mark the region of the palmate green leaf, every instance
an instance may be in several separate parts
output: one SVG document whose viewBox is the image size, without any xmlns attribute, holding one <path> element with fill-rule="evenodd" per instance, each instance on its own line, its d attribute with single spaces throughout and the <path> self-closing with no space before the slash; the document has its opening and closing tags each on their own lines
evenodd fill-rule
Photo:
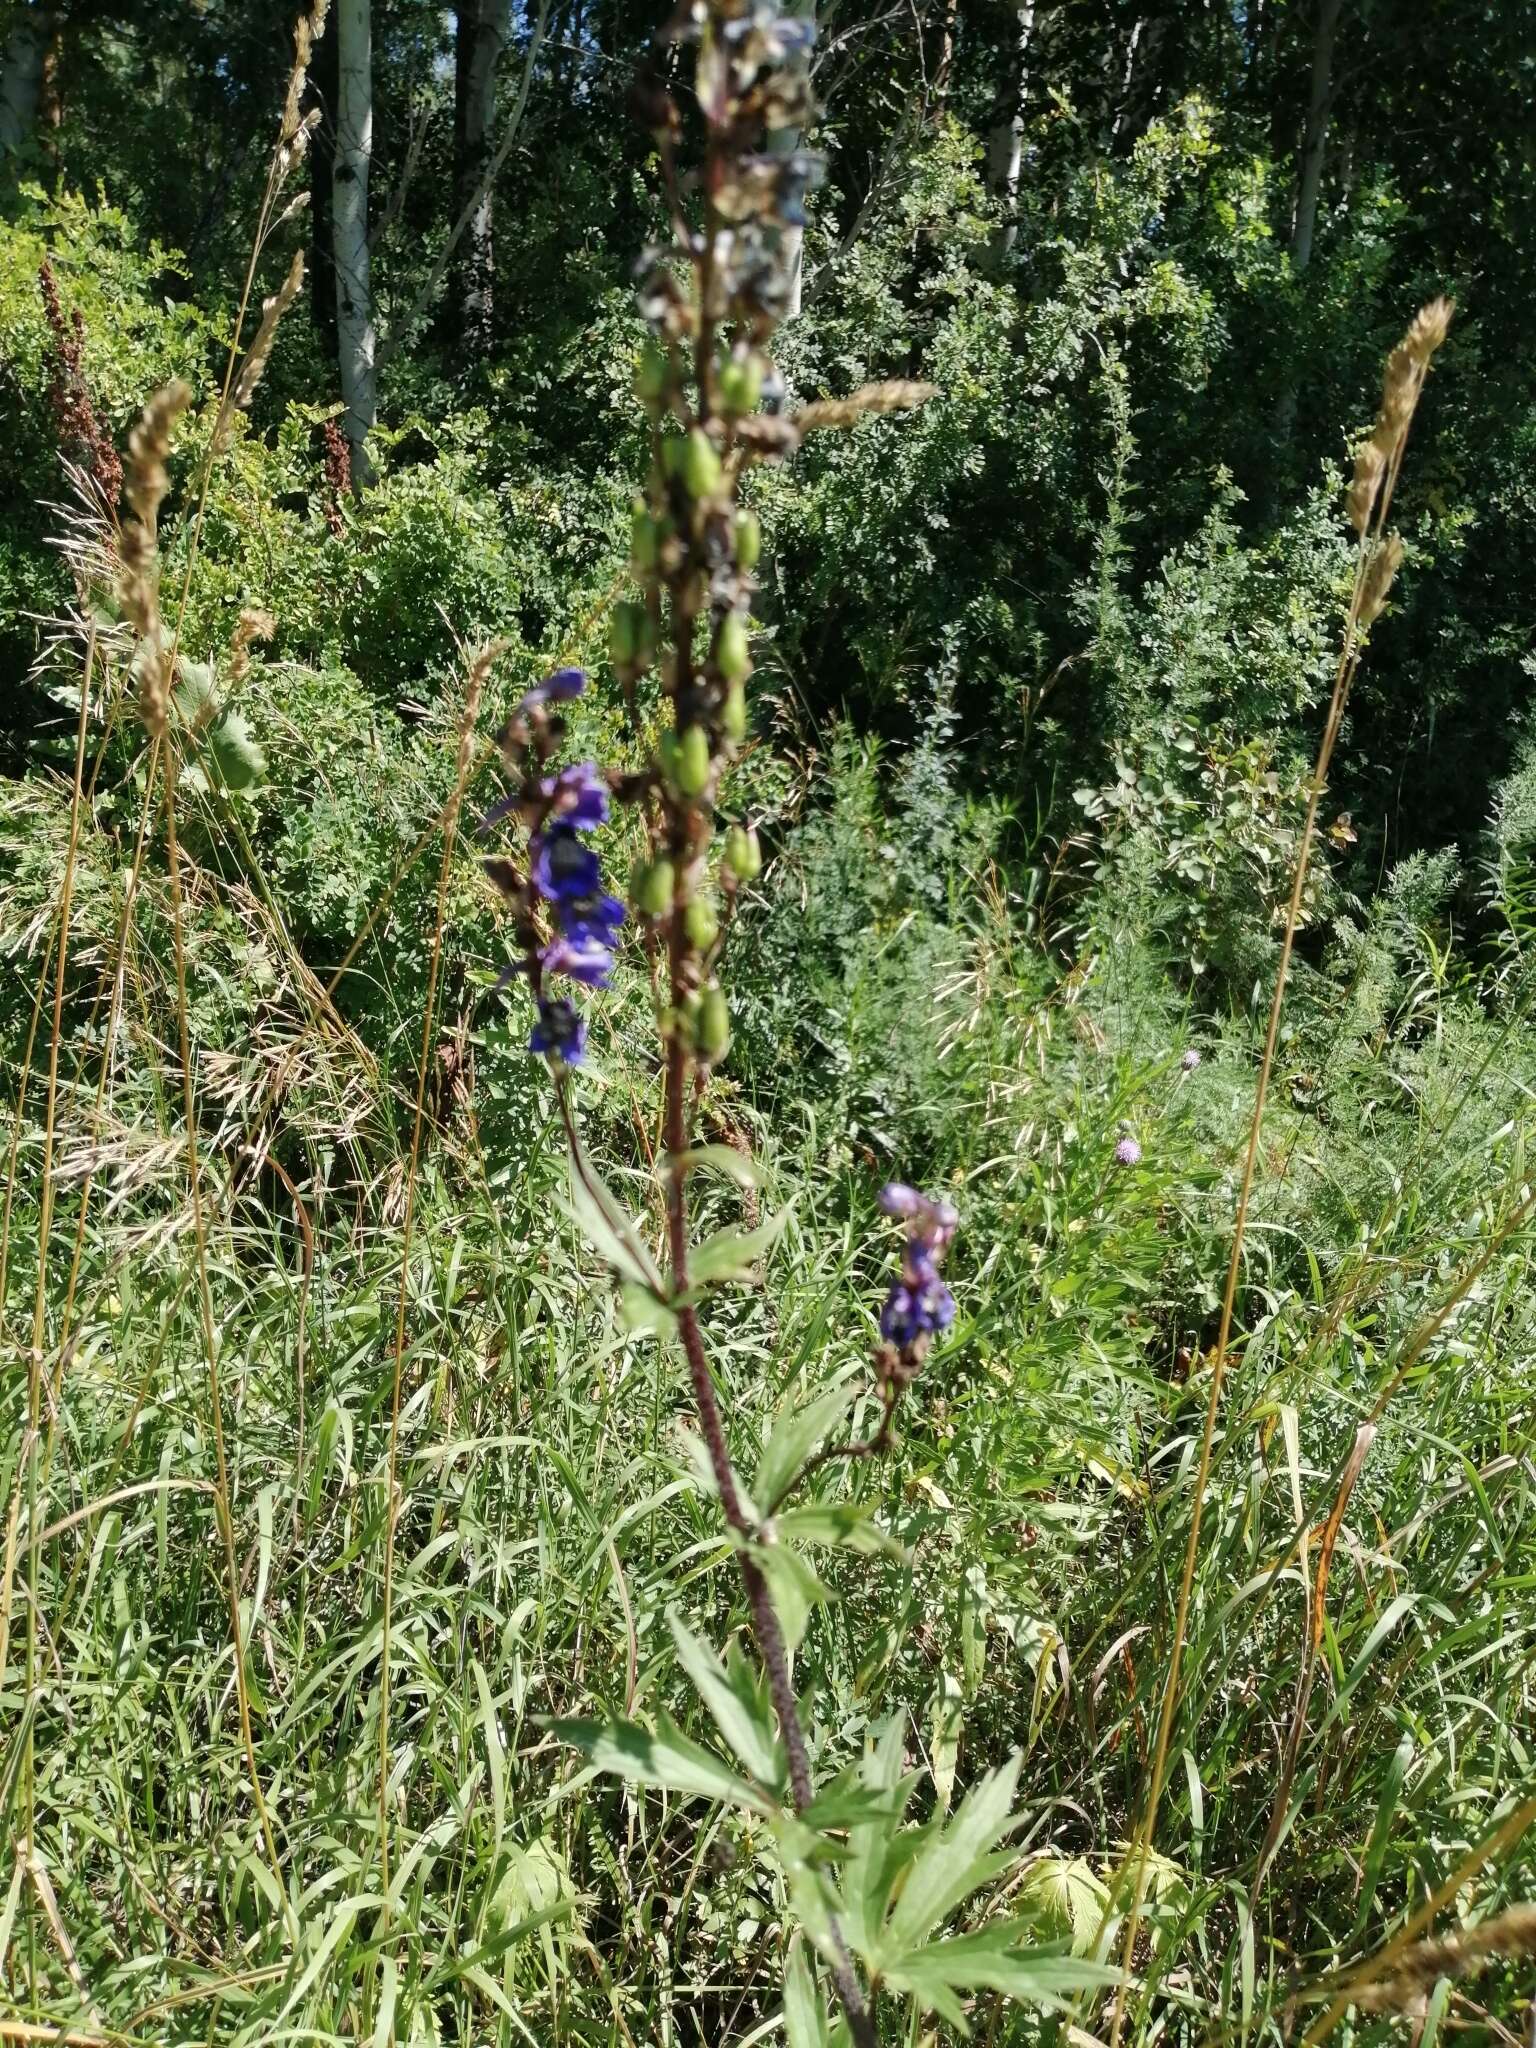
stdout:
<svg viewBox="0 0 1536 2048">
<path fill-rule="evenodd" d="M 636 1784 L 738 1806 L 767 1818 L 775 1812 L 774 1803 L 762 1789 L 735 1774 L 722 1762 L 682 1734 L 666 1715 L 658 1715 L 654 1730 L 626 1720 L 599 1722 L 579 1720 L 556 1721 L 550 1725 L 556 1736 L 586 1754 L 594 1766 Z"/>
<path fill-rule="evenodd" d="M 924 1944 L 895 1959 L 883 1974 L 890 1988 L 911 1993 L 966 2035 L 970 2032 L 960 1994 L 990 1989 L 1011 1998 L 1057 2010 L 1084 1990 L 1102 1989 L 1117 1982 L 1120 1974 L 1108 1965 L 1018 1946 L 1020 1938 L 1029 1936 L 1027 1922 L 1006 1919 L 975 1932 Z"/>
<path fill-rule="evenodd" d="M 674 1610 L 666 1617 L 682 1664 L 707 1706 L 723 1739 L 755 1781 L 771 1793 L 782 1795 L 786 1767 L 782 1746 L 775 1734 L 765 1689 L 753 1676 L 738 1653 L 728 1654 L 724 1671 L 711 1648 L 688 1628 Z"/>
<path fill-rule="evenodd" d="M 754 1496 L 768 1511 L 805 1462 L 846 1413 L 856 1391 L 851 1377 L 846 1377 L 807 1402 L 798 1384 L 788 1391 L 776 1415 L 758 1465 L 753 1487 Z"/>
<path fill-rule="evenodd" d="M 266 772 L 266 758 L 242 713 L 230 710 L 209 733 L 208 751 L 219 777 L 227 789 L 233 792 L 243 791 L 254 785 Z"/>
<path fill-rule="evenodd" d="M 696 1283 L 729 1281 L 751 1277 L 756 1266 L 782 1233 L 791 1211 L 787 1208 L 766 1219 L 754 1229 L 747 1231 L 723 1230 L 706 1239 L 691 1255 L 689 1263 L 690 1278 Z"/>
<path fill-rule="evenodd" d="M 1109 1901 L 1109 1891 L 1084 1860 L 1043 1855 L 1027 1872 L 1021 1891 L 1022 1898 L 1037 1911 L 1049 1935 L 1069 1939 L 1073 1956 L 1087 1955 L 1094 1949 Z"/>
</svg>

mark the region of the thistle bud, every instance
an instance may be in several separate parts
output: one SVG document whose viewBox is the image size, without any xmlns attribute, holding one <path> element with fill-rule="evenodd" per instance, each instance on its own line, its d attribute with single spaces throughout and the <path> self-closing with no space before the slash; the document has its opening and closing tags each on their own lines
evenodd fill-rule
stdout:
<svg viewBox="0 0 1536 2048">
<path fill-rule="evenodd" d="M 721 712 L 721 725 L 725 736 L 733 745 L 740 745 L 745 741 L 748 729 L 747 701 L 743 685 L 738 682 L 732 684 L 726 693 Z"/>
<path fill-rule="evenodd" d="M 729 1049 L 731 1038 L 729 1007 L 724 993 L 718 983 L 712 982 L 702 993 L 696 1035 L 699 1054 L 706 1062 L 715 1062 L 724 1058 Z"/>
<path fill-rule="evenodd" d="M 739 614 L 732 612 L 721 621 L 714 649 L 714 664 L 727 684 L 742 684 L 752 668 L 745 623 Z"/>
<path fill-rule="evenodd" d="M 703 429 L 693 428 L 682 443 L 681 476 L 691 497 L 699 501 L 711 497 L 719 486 L 722 470 L 720 456 Z"/>
<path fill-rule="evenodd" d="M 718 916 L 713 902 L 706 896 L 695 896 L 687 903 L 684 913 L 684 930 L 690 944 L 700 952 L 705 952 L 715 943 L 719 932 Z"/>
<path fill-rule="evenodd" d="M 640 401 L 648 407 L 656 407 L 665 399 L 670 378 L 670 366 L 667 353 L 653 341 L 648 340 L 641 351 L 634 375 L 634 390 Z"/>
<path fill-rule="evenodd" d="M 735 525 L 735 550 L 737 565 L 745 573 L 752 573 L 761 555 L 761 528 L 756 515 L 747 509 L 738 513 Z"/>
<path fill-rule="evenodd" d="M 672 907 L 675 884 L 675 872 L 671 859 L 661 857 L 641 869 L 632 892 L 633 899 L 639 911 L 647 917 L 658 918 L 669 913 Z"/>
<path fill-rule="evenodd" d="M 762 360 L 754 355 L 729 359 L 720 370 L 718 388 L 722 408 L 729 415 L 745 415 L 756 411 L 761 401 L 763 382 Z"/>
<path fill-rule="evenodd" d="M 755 830 L 733 825 L 727 833 L 724 848 L 724 859 L 731 873 L 742 883 L 750 883 L 756 880 L 762 869 L 761 850 Z"/>
<path fill-rule="evenodd" d="M 703 726 L 691 725 L 678 736 L 675 778 L 677 786 L 683 796 L 692 799 L 701 795 L 709 780 L 710 768 L 710 752 L 708 738 Z"/>
</svg>

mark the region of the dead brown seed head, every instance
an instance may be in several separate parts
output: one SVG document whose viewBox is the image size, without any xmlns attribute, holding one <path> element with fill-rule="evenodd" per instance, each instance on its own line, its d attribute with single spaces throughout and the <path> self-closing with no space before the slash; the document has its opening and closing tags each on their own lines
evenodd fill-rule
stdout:
<svg viewBox="0 0 1536 2048">
<path fill-rule="evenodd" d="M 1372 623 L 1384 607 L 1404 552 L 1400 535 L 1394 532 L 1376 544 L 1366 568 L 1359 613 L 1360 623 L 1367 626 Z"/>
<path fill-rule="evenodd" d="M 1362 535 L 1366 532 L 1386 465 L 1386 457 L 1373 439 L 1362 444 L 1355 450 L 1353 478 L 1346 497 L 1346 507 L 1349 518 L 1357 533 Z"/>
<path fill-rule="evenodd" d="M 1445 340 L 1454 311 L 1454 301 L 1442 296 L 1428 303 L 1419 310 L 1405 335 L 1403 346 L 1424 367 Z"/>
</svg>

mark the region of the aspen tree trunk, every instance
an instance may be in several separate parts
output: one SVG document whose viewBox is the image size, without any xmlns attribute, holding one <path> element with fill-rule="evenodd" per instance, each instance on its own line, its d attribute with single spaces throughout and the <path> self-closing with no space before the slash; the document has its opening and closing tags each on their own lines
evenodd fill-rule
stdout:
<svg viewBox="0 0 1536 2048">
<path fill-rule="evenodd" d="M 463 0 L 457 12 L 455 140 L 456 144 L 455 215 L 470 210 L 458 257 L 456 295 L 460 344 L 467 360 L 490 347 L 494 307 L 493 182 L 485 176 L 491 157 L 496 95 L 496 69 L 505 41 L 507 0 Z"/>
<path fill-rule="evenodd" d="M 376 342 L 371 295 L 368 194 L 373 122 L 370 0 L 337 0 L 335 23 L 338 81 L 332 199 L 339 363 L 342 395 L 347 409 L 341 427 L 350 449 L 354 482 L 361 486 L 371 475 L 365 444 L 376 414 Z"/>
<path fill-rule="evenodd" d="M 988 168 L 991 191 L 1001 200 L 1005 216 L 993 236 L 992 253 L 1000 261 L 1012 255 L 1018 235 L 1017 213 L 1022 167 L 1025 101 L 1030 47 L 1035 24 L 1036 0 L 1026 0 L 1017 9 L 1012 72 L 1000 100 L 1000 114 L 989 135 Z"/>
<path fill-rule="evenodd" d="M 797 318 L 803 305 L 803 251 L 804 231 L 802 226 L 784 226 L 779 239 L 779 260 L 786 287 L 785 320 Z M 766 139 L 767 150 L 773 155 L 789 157 L 801 149 L 803 138 L 801 129 L 771 130 Z M 789 0 L 788 13 L 815 21 L 815 0 Z"/>
<path fill-rule="evenodd" d="M 1334 94 L 1332 65 L 1342 0 L 1321 0 L 1314 40 L 1308 112 L 1298 173 L 1297 198 L 1290 250 L 1293 271 L 1301 275 L 1310 264 L 1326 149 L 1329 118 Z"/>
<path fill-rule="evenodd" d="M 18 10 L 0 61 L 0 150 L 7 157 L 25 148 L 35 134 L 41 101 L 47 55 L 55 28 L 54 7 L 46 4 L 22 5 Z"/>
</svg>

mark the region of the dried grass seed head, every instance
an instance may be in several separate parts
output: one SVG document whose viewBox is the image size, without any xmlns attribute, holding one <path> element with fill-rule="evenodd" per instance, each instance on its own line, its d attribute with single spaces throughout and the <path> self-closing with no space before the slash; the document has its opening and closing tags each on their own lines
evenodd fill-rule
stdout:
<svg viewBox="0 0 1536 2048">
<path fill-rule="evenodd" d="M 1399 534 L 1394 531 L 1376 545 L 1366 569 L 1360 607 L 1361 625 L 1370 625 L 1383 609 L 1403 557 L 1403 543 Z"/>
<path fill-rule="evenodd" d="M 1386 467 L 1386 457 L 1373 439 L 1362 444 L 1355 450 L 1353 478 L 1346 497 L 1346 506 L 1349 518 L 1357 533 L 1363 535 L 1366 531 Z"/>
</svg>

